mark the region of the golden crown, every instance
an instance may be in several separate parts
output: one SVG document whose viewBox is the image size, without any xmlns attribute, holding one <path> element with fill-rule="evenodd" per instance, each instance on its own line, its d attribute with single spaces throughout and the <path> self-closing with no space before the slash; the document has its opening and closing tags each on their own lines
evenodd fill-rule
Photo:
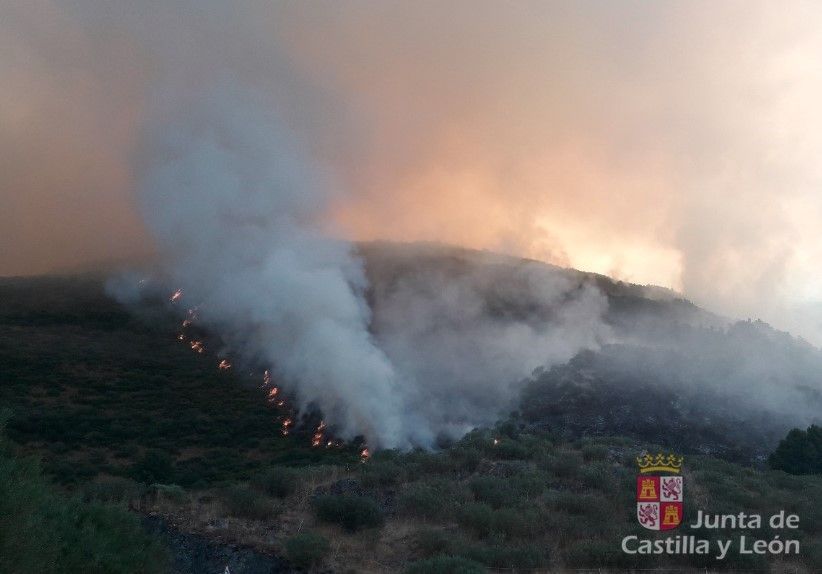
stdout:
<svg viewBox="0 0 822 574">
<path fill-rule="evenodd" d="M 635 458 L 641 473 L 660 471 L 666 471 L 676 473 L 681 471 L 683 461 L 683 457 L 679 457 L 673 454 L 664 455 L 660 453 L 654 456 L 648 454 Z"/>
</svg>

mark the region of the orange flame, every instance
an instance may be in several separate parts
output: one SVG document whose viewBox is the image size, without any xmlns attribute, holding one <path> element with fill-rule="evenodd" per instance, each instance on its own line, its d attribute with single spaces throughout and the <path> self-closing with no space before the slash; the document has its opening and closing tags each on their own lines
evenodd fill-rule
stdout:
<svg viewBox="0 0 822 574">
<path fill-rule="evenodd" d="M 218 365 L 218 369 L 223 370 L 227 370 L 231 368 L 231 364 L 228 360 L 224 359 L 223 358 Z"/>
<path fill-rule="evenodd" d="M 183 294 L 183 290 L 181 289 L 177 289 L 169 298 L 169 300 L 173 303 L 177 301 L 182 298 Z"/>
<path fill-rule="evenodd" d="M 200 341 L 192 341 L 190 344 L 190 348 L 196 352 L 199 353 L 203 353 L 205 349 L 203 343 Z"/>
<path fill-rule="evenodd" d="M 312 447 L 317 447 L 321 445 L 323 441 L 324 435 L 323 431 L 326 427 L 325 421 L 320 421 L 320 422 L 312 437 L 312 442 L 311 440 Z"/>
</svg>

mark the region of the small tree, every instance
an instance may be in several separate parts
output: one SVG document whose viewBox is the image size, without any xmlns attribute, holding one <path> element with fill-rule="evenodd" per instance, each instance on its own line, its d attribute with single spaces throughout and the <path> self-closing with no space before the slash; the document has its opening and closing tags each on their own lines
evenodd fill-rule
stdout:
<svg viewBox="0 0 822 574">
<path fill-rule="evenodd" d="M 769 464 L 772 468 L 784 471 L 791 474 L 822 474 L 822 427 L 813 424 L 805 432 L 797 428 L 790 431 L 786 437 L 780 443 L 777 448 L 769 457 Z"/>
<path fill-rule="evenodd" d="M 321 535 L 316 533 L 306 532 L 294 536 L 286 541 L 285 546 L 288 558 L 291 563 L 300 568 L 309 568 L 320 563 L 329 550 L 329 543 L 327 539 Z"/>
<path fill-rule="evenodd" d="M 317 518 L 323 521 L 337 524 L 351 532 L 366 528 L 373 528 L 382 526 L 384 519 L 383 513 L 378 503 L 369 497 L 348 495 L 325 495 L 314 498 L 314 508 Z"/>
</svg>

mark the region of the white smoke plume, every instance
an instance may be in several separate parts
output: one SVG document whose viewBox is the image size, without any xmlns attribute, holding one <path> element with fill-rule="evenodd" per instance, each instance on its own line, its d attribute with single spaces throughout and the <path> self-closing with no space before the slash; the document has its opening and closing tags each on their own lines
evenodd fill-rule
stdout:
<svg viewBox="0 0 822 574">
<path fill-rule="evenodd" d="M 231 349 L 248 359 L 268 365 L 288 383 L 299 404 L 319 407 L 341 436 L 349 438 L 361 433 L 373 444 L 402 447 L 417 436 L 409 426 L 398 377 L 384 353 L 374 345 L 368 332 L 369 312 L 361 296 L 365 284 L 361 266 L 346 243 L 330 239 L 317 230 L 316 221 L 330 197 L 331 187 L 296 143 L 296 139 L 264 104 L 235 86 L 225 84 L 176 108 L 174 102 L 145 139 L 138 193 L 147 224 L 153 233 L 174 285 L 182 288 L 187 301 L 196 302 L 203 325 L 219 334 Z"/>
<path fill-rule="evenodd" d="M 605 331 L 601 319 L 605 299 L 595 291 L 527 274 L 520 278 L 521 289 L 536 290 L 532 298 L 558 309 L 556 317 L 514 321 L 489 315 L 482 305 L 482 284 L 502 278 L 465 277 L 449 286 L 430 277 L 418 284 L 404 283 L 386 296 L 375 319 L 364 296 L 369 288 L 362 263 L 352 244 L 342 240 L 329 223 L 329 212 L 358 192 L 338 164 L 344 149 L 356 156 L 362 135 L 336 99 L 305 79 L 282 50 L 282 13 L 253 0 L 234 12 L 213 1 L 201 5 L 180 0 L 142 15 L 129 14 L 126 21 L 133 39 L 144 49 L 147 86 L 133 168 L 136 203 L 155 245 L 169 289 L 182 288 L 186 306 L 197 306 L 199 323 L 222 340 L 237 364 L 270 368 L 300 409 L 319 409 L 334 434 L 346 439 L 363 434 L 371 447 L 431 446 L 439 436 L 455 437 L 480 424 L 491 422 L 514 408 L 520 381 L 536 367 L 567 360 L 582 348 L 595 347 Z"/>
<path fill-rule="evenodd" d="M 263 97 L 229 82 L 222 82 L 194 98 L 175 99 L 175 93 L 163 93 L 161 111 L 146 134 L 139 166 L 138 196 L 172 285 L 182 289 L 187 302 L 197 306 L 200 323 L 223 338 L 230 351 L 248 363 L 271 367 L 302 408 L 319 408 L 336 434 L 347 439 L 362 434 L 371 445 L 387 447 L 430 446 L 438 436 L 457 437 L 478 425 L 490 423 L 514 407 L 522 379 L 536 367 L 567 361 L 582 348 L 595 348 L 605 331 L 601 319 L 607 303 L 593 286 L 577 290 L 577 284 L 542 265 L 525 265 L 510 277 L 507 266 L 495 273 L 482 266 L 455 277 L 421 272 L 416 281 L 404 280 L 376 297 L 380 313 L 374 324 L 363 295 L 368 287 L 362 265 L 349 244 L 324 234 L 319 220 L 335 194 L 333 182 Z M 551 311 L 552 317 L 498 317 L 486 306 L 490 294 L 513 301 L 529 301 Z M 379 347 L 368 328 L 378 334 Z"/>
<path fill-rule="evenodd" d="M 593 284 L 576 280 L 573 275 L 541 263 L 492 254 L 428 244 L 405 245 L 379 244 L 363 246 L 372 282 L 374 314 L 373 328 L 379 342 L 398 369 L 414 382 L 414 393 L 408 404 L 424 418 L 431 428 L 451 439 L 480 424 L 488 424 L 516 409 L 523 383 L 535 368 L 565 363 L 582 349 L 595 349 L 612 337 L 602 318 L 607 309 L 607 299 Z"/>
</svg>

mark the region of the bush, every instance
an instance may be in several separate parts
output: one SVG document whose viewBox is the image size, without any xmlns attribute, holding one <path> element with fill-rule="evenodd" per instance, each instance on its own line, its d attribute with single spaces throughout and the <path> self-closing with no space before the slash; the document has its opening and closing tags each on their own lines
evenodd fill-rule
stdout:
<svg viewBox="0 0 822 574">
<path fill-rule="evenodd" d="M 83 490 L 83 501 L 88 502 L 117 503 L 124 503 L 140 497 L 144 490 L 142 485 L 130 479 L 119 477 L 106 477 L 86 485 Z"/>
<path fill-rule="evenodd" d="M 455 554 L 492 568 L 503 569 L 528 569 L 539 568 L 548 564 L 548 554 L 543 548 L 529 545 L 514 545 L 510 546 L 498 544 L 474 544 L 469 546 L 455 550 Z"/>
<path fill-rule="evenodd" d="M 277 510 L 269 499 L 250 489 L 235 486 L 224 490 L 223 499 L 227 512 L 232 516 L 254 520 L 265 520 L 275 515 Z"/>
<path fill-rule="evenodd" d="M 459 446 L 452 448 L 449 452 L 450 457 L 454 462 L 456 468 L 462 470 L 469 472 L 474 472 L 479 465 L 482 459 L 482 454 L 479 449 L 471 447 Z"/>
<path fill-rule="evenodd" d="M 285 467 L 273 467 L 257 475 L 252 481 L 253 486 L 264 493 L 277 498 L 285 498 L 294 492 L 297 483 L 296 472 L 292 469 Z"/>
<path fill-rule="evenodd" d="M 167 555 L 164 547 L 142 529 L 137 517 L 121 509 L 97 503 L 84 503 L 78 498 L 68 498 L 61 495 L 46 481 L 35 463 L 14 459 L 8 455 L 0 443 L 0 571 L 18 574 L 84 574 L 90 572 L 99 572 L 109 574 L 125 574 L 136 572 L 143 574 L 159 574 L 167 570 Z"/>
<path fill-rule="evenodd" d="M 505 508 L 494 511 L 492 521 L 492 532 L 500 534 L 509 539 L 520 538 L 526 538 L 536 535 L 543 527 L 543 523 L 537 511 L 530 509 Z"/>
<path fill-rule="evenodd" d="M 471 490 L 477 501 L 486 503 L 496 508 L 511 504 L 516 498 L 514 493 L 510 487 L 507 480 L 492 476 L 482 476 L 471 479 L 470 486 Z"/>
<path fill-rule="evenodd" d="M 606 459 L 608 454 L 608 448 L 602 445 L 592 444 L 587 444 L 582 447 L 581 452 L 584 460 L 588 462 L 593 461 L 601 461 Z"/>
<path fill-rule="evenodd" d="M 149 450 L 131 468 L 130 474 L 133 479 L 146 484 L 157 483 L 168 483 L 173 482 L 174 476 L 174 466 L 172 458 L 165 452 L 157 450 Z"/>
<path fill-rule="evenodd" d="M 769 457 L 769 464 L 772 468 L 792 474 L 822 474 L 822 427 L 813 424 L 805 431 L 798 429 L 792 429 L 780 443 L 775 451 Z"/>
<path fill-rule="evenodd" d="M 483 566 L 471 560 L 459 557 L 451 556 L 438 556 L 436 557 L 422 560 L 414 563 L 406 570 L 406 574 L 482 574 L 487 571 Z"/>
<path fill-rule="evenodd" d="M 316 533 L 306 532 L 297 535 L 287 540 L 285 544 L 286 554 L 290 562 L 294 565 L 300 568 L 308 568 L 316 565 L 320 563 L 328 552 L 329 548 L 329 543 L 327 539 L 321 535 Z"/>
<path fill-rule="evenodd" d="M 573 515 L 580 515 L 601 516 L 605 509 L 609 507 L 608 501 L 601 495 L 587 493 L 581 494 L 565 491 L 548 491 L 546 498 L 553 508 Z"/>
<path fill-rule="evenodd" d="M 154 484 L 149 487 L 149 490 L 156 495 L 157 499 L 174 503 L 175 504 L 182 504 L 188 501 L 188 496 L 185 490 L 181 487 L 175 484 L 168 485 L 164 484 Z"/>
<path fill-rule="evenodd" d="M 444 531 L 427 528 L 417 531 L 414 537 L 414 547 L 423 557 L 429 557 L 440 554 L 446 554 L 451 546 L 451 541 Z"/>
<path fill-rule="evenodd" d="M 383 513 L 377 502 L 371 498 L 363 496 L 345 495 L 325 495 L 314 498 L 314 508 L 317 518 L 323 521 L 340 525 L 345 529 L 352 532 L 365 528 L 373 528 L 382 526 L 384 519 Z"/>
<path fill-rule="evenodd" d="M 362 472 L 361 481 L 364 486 L 369 487 L 381 487 L 390 486 L 398 483 L 404 476 L 404 470 L 402 466 L 392 461 L 388 461 L 374 460 L 365 465 L 362 465 Z"/>
<path fill-rule="evenodd" d="M 407 514 L 426 519 L 434 519 L 448 512 L 448 505 L 442 493 L 436 489 L 427 485 L 415 484 L 410 486 L 398 496 L 398 505 L 401 511 Z"/>
<path fill-rule="evenodd" d="M 578 474 L 583 465 L 581 456 L 577 452 L 561 451 L 543 456 L 540 462 L 543 468 L 558 478 L 567 480 L 575 478 Z"/>
<path fill-rule="evenodd" d="M 460 511 L 457 518 L 460 525 L 470 530 L 476 535 L 482 538 L 486 537 L 491 533 L 494 523 L 494 512 L 491 507 L 483 503 L 471 503 L 464 506 Z"/>
</svg>

